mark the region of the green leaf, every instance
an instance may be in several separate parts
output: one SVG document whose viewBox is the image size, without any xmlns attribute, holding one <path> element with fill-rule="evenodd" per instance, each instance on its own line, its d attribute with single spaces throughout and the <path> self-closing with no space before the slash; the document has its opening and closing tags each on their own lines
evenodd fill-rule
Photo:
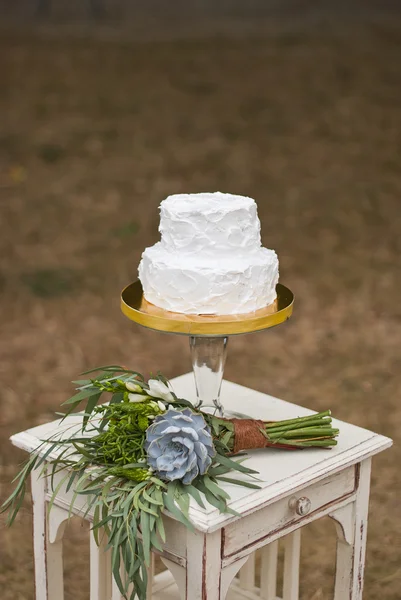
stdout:
<svg viewBox="0 0 401 600">
<path fill-rule="evenodd" d="M 166 541 L 166 537 L 164 525 L 162 516 L 160 514 L 160 516 L 156 521 L 156 528 L 159 535 L 162 541 L 164 542 Z"/>
<path fill-rule="evenodd" d="M 140 524 L 143 544 L 143 548 L 144 554 L 145 562 L 149 567 L 150 561 L 150 532 L 149 513 L 143 510 L 141 511 L 140 518 Z"/>
<path fill-rule="evenodd" d="M 217 498 L 204 484 L 202 480 L 197 484 L 200 491 L 204 492 L 206 499 L 211 505 L 216 507 L 221 513 L 227 513 L 227 507 L 226 502 L 222 499 Z"/>
<path fill-rule="evenodd" d="M 74 441 L 71 441 L 72 445 L 73 445 L 77 452 L 88 459 L 92 462 L 92 460 L 93 462 L 95 457 L 89 452 L 85 449 L 85 447 L 80 445 Z"/>
<path fill-rule="evenodd" d="M 111 479 L 107 481 L 104 486 L 102 492 L 102 498 L 105 499 L 109 492 L 111 488 L 119 479 L 118 477 L 111 477 Z"/>
<path fill-rule="evenodd" d="M 53 451 L 60 445 L 60 441 L 56 441 L 51 444 L 43 455 L 41 455 L 37 463 L 36 467 L 39 468 L 46 460 L 51 453 Z"/>
<path fill-rule="evenodd" d="M 186 518 L 189 518 L 189 497 L 188 493 L 179 491 L 176 495 L 176 499 L 179 506 Z"/>
<path fill-rule="evenodd" d="M 112 570 L 115 581 L 120 592 L 125 597 L 125 590 L 121 579 L 120 570 L 120 548 L 118 544 L 113 547 L 112 558 Z"/>
<path fill-rule="evenodd" d="M 126 496 L 122 503 L 121 504 L 121 508 L 125 511 L 126 506 L 130 511 L 132 509 L 133 501 L 134 496 L 136 492 L 136 485 Z"/>
<path fill-rule="evenodd" d="M 222 465 L 221 465 L 214 467 L 210 467 L 207 472 L 209 476 L 215 477 L 218 476 L 223 475 L 233 470 L 229 468 Z"/>
<path fill-rule="evenodd" d="M 261 486 L 242 480 L 234 479 L 222 476 L 221 476 L 217 478 L 219 479 L 217 480 L 221 481 L 241 486 L 253 489 L 261 489 Z"/>
<path fill-rule="evenodd" d="M 241 513 L 238 512 L 231 508 L 232 507 L 227 506 L 225 512 L 227 514 L 231 514 L 237 517 L 241 517 L 242 516 Z"/>
<path fill-rule="evenodd" d="M 58 493 L 62 486 L 68 478 L 69 477 L 69 473 L 67 473 L 59 482 L 54 490 L 48 505 L 48 512 L 49 514 L 56 498 Z"/>
<path fill-rule="evenodd" d="M 110 366 L 106 366 L 95 368 L 92 369 L 81 373 L 81 375 L 86 375 L 99 371 L 104 371 L 106 375 L 107 371 L 114 371 L 120 373 L 125 373 L 135 375 L 143 379 L 143 376 L 139 373 L 133 370 L 127 369 L 121 366 L 116 365 L 112 365 Z"/>
<path fill-rule="evenodd" d="M 230 469 L 239 471 L 243 473 L 250 474 L 259 474 L 258 471 L 249 468 L 242 465 L 241 465 L 239 461 L 235 461 L 219 453 L 216 457 L 216 459 L 214 459 L 226 467 L 227 465 Z"/>
<path fill-rule="evenodd" d="M 118 365 L 105 365 L 107 366 L 102 366 L 98 367 L 82 372 L 81 375 L 86 375 L 99 371 L 105 371 L 109 370 L 122 371 L 124 370 L 124 368 Z"/>
<path fill-rule="evenodd" d="M 140 463 L 136 462 L 138 463 L 130 463 L 123 465 L 120 467 L 118 468 L 125 469 L 130 469 L 139 468 L 143 469 L 144 467 L 144 463 Z M 143 483 L 147 484 L 147 482 L 140 482 L 142 485 Z"/>
<path fill-rule="evenodd" d="M 150 482 L 151 481 L 160 487 L 161 487 L 167 490 L 168 489 L 168 485 L 164 482 L 157 478 L 153 476 L 150 478 Z"/>
<path fill-rule="evenodd" d="M 155 531 L 152 531 L 150 535 L 151 546 L 157 550 L 161 552 L 163 551 L 163 547 L 159 540 Z"/>
<path fill-rule="evenodd" d="M 28 460 L 22 469 L 18 474 L 14 480 L 18 479 L 18 482 L 15 488 L 11 494 L 4 502 L 1 507 L 1 513 L 5 510 L 12 504 L 14 499 L 22 492 L 22 498 L 25 490 L 25 483 L 31 472 L 35 467 L 38 457 L 39 456 L 35 455 Z"/>
<path fill-rule="evenodd" d="M 143 496 L 145 500 L 152 504 L 160 506 L 163 506 L 163 501 L 161 500 L 157 500 L 149 495 L 146 490 L 145 488 L 143 491 Z"/>
<path fill-rule="evenodd" d="M 139 510 L 139 504 L 138 504 L 140 496 L 141 491 L 147 484 L 147 482 L 146 481 L 138 484 L 135 488 L 135 494 L 133 500 L 133 504 L 136 510 Z"/>
<path fill-rule="evenodd" d="M 205 509 L 205 505 L 203 501 L 199 491 L 198 490 L 195 486 L 196 485 L 196 481 L 195 480 L 195 485 L 187 485 L 186 488 L 189 494 L 194 498 L 198 505 Z"/>
<path fill-rule="evenodd" d="M 174 517 L 191 531 L 194 532 L 195 530 L 194 526 L 176 506 L 173 499 L 171 497 L 168 493 L 164 493 L 164 501 L 165 507 L 172 515 Z"/>
<path fill-rule="evenodd" d="M 87 501 L 87 507 L 85 512 L 82 517 L 84 521 L 93 507 L 98 501 L 98 496 L 95 494 L 94 494 L 90 496 L 89 497 Z"/>
<path fill-rule="evenodd" d="M 159 502 L 161 506 L 164 506 L 163 497 L 162 491 L 158 488 L 154 488 L 153 495 L 155 499 Z"/>
<path fill-rule="evenodd" d="M 122 402 L 124 398 L 124 392 L 122 392 L 121 391 L 113 394 L 111 399 L 110 401 L 110 405 L 113 404 L 118 404 Z"/>
<path fill-rule="evenodd" d="M 107 516 L 106 516 L 99 521 L 96 525 L 93 525 L 93 528 L 100 529 L 100 528 L 105 526 L 109 521 L 113 519 L 113 517 L 111 514 L 107 514 Z"/>
<path fill-rule="evenodd" d="M 99 400 L 101 396 L 102 392 L 98 392 L 97 394 L 93 394 L 88 400 L 85 410 L 85 416 L 84 414 L 83 420 L 82 431 L 84 431 L 85 430 L 88 423 L 90 417 Z"/>
<path fill-rule="evenodd" d="M 81 402 L 81 400 L 79 400 L 71 404 L 66 412 L 67 413 L 59 413 L 62 418 L 61 420 L 62 422 L 69 416 L 73 414 L 75 414 L 75 409 L 77 409 Z"/>
<path fill-rule="evenodd" d="M 64 465 L 62 461 L 63 456 L 64 456 L 69 449 L 65 448 L 62 452 L 58 454 L 57 459 L 56 457 L 53 461 L 49 462 L 49 465 L 52 464 L 51 483 L 50 481 L 51 489 L 53 489 L 54 483 L 54 477 L 56 473 L 61 471 L 64 469 Z M 58 466 L 58 471 L 57 469 Z"/>
<path fill-rule="evenodd" d="M 97 546 L 99 546 L 99 528 L 97 525 L 99 521 L 100 513 L 100 505 L 98 502 L 97 504 L 94 511 L 93 520 L 93 524 L 91 529 L 92 529 L 95 541 Z"/>
<path fill-rule="evenodd" d="M 156 517 L 158 517 L 158 513 L 152 509 L 150 508 L 148 504 L 143 502 L 139 499 L 138 500 L 138 505 L 141 510 L 147 512 L 147 513 Z"/>
<path fill-rule="evenodd" d="M 221 443 L 225 445 L 228 449 L 228 444 L 232 437 L 233 436 L 232 432 L 228 431 L 227 431 L 221 439 Z"/>
<path fill-rule="evenodd" d="M 97 394 L 99 394 L 99 388 L 95 387 L 91 387 L 93 388 L 88 388 L 80 391 L 76 394 L 62 403 L 62 405 L 65 405 L 76 404 L 80 402 L 85 399 Z"/>
<path fill-rule="evenodd" d="M 212 428 L 212 430 L 217 438 L 219 435 L 220 428 L 219 421 L 215 419 L 212 419 L 211 422 Z"/>
<path fill-rule="evenodd" d="M 215 483 L 206 475 L 205 475 L 203 479 L 203 481 L 205 485 L 209 490 L 212 493 L 217 497 L 219 498 L 223 498 L 226 500 L 230 499 L 230 497 L 228 493 L 222 488 Z"/>
<path fill-rule="evenodd" d="M 13 511 L 9 517 L 7 522 L 9 527 L 12 525 L 21 507 L 22 503 L 24 499 L 26 489 L 25 480 L 22 485 L 18 499 L 13 507 Z"/>
</svg>

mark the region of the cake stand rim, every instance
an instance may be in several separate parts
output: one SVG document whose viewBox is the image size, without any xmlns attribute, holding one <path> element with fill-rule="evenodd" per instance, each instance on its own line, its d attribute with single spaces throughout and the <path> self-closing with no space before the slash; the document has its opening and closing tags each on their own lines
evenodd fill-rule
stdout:
<svg viewBox="0 0 401 600">
<path fill-rule="evenodd" d="M 279 307 L 275 312 L 271 312 L 271 306 L 254 312 L 234 315 L 216 315 L 204 316 L 175 313 L 156 307 L 156 310 L 161 314 L 155 315 L 140 309 L 143 298 L 143 289 L 140 281 L 136 280 L 124 288 L 121 293 L 121 310 L 126 317 L 136 323 L 146 328 L 160 332 L 191 336 L 218 337 L 223 337 L 231 335 L 238 335 L 260 331 L 279 325 L 289 319 L 293 313 L 294 296 L 293 292 L 281 283 L 277 284 L 276 288 Z"/>
</svg>

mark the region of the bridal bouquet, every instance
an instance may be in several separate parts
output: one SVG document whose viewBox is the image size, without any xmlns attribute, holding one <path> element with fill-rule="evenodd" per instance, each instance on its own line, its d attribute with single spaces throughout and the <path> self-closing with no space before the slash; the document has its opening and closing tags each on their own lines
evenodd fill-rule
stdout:
<svg viewBox="0 0 401 600">
<path fill-rule="evenodd" d="M 85 375 L 100 373 L 88 379 L 76 381 L 77 393 L 64 403 L 68 408 L 66 416 L 77 410 L 82 401 L 87 401 L 79 431 L 45 440 L 30 457 L 15 479 L 16 488 L 0 509 L 9 512 L 8 524 L 12 524 L 23 500 L 27 480 L 33 469 L 39 469 L 39 476 L 48 477 L 53 494 L 49 509 L 61 487 L 74 490 L 71 513 L 78 495 L 87 498 L 86 514 L 93 514 L 93 533 L 98 543 L 99 535 L 107 535 L 108 547 L 112 549 L 112 571 L 121 593 L 126 598 L 146 600 L 147 569 L 152 551 L 161 551 L 165 536 L 162 514 L 165 510 L 190 529 L 194 529 L 188 515 L 191 499 L 203 508 L 205 500 L 222 512 L 236 514 L 228 505 L 229 495 L 220 483 L 225 482 L 257 489 L 257 472 L 245 466 L 243 450 L 268 447 L 291 449 L 314 447 L 326 448 L 335 445 L 339 430 L 331 427 L 330 411 L 280 422 L 272 422 L 249 419 L 225 419 L 201 412 L 188 401 L 177 397 L 162 374 L 146 382 L 140 373 L 114 365 L 88 371 Z M 112 394 L 109 403 L 98 405 L 103 393 Z M 53 483 L 54 475 L 60 471 L 64 474 L 56 487 Z M 230 477 L 230 472 L 241 473 L 241 478 Z M 129 595 L 128 588 L 132 582 L 134 590 Z"/>
</svg>

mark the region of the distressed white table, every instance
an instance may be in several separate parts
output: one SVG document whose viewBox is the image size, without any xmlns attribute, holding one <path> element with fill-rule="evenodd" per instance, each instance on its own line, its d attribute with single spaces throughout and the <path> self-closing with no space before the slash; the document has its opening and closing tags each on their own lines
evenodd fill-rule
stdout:
<svg viewBox="0 0 401 600">
<path fill-rule="evenodd" d="M 232 499 L 230 504 L 241 516 L 222 515 L 209 504 L 205 510 L 196 505 L 190 507 L 190 517 L 196 528 L 196 533 L 190 532 L 166 514 L 165 523 L 167 538 L 161 558 L 167 570 L 154 576 L 153 568 L 150 573 L 148 599 L 157 600 L 179 598 L 189 600 L 257 599 L 276 600 L 278 541 L 282 537 L 285 546 L 283 600 L 298 600 L 299 581 L 300 531 L 303 525 L 327 515 L 335 521 L 338 538 L 334 600 L 360 600 L 362 596 L 369 495 L 371 457 L 393 444 L 390 439 L 344 422 L 335 421 L 334 426 L 340 428 L 339 445 L 329 451 L 319 449 L 295 452 L 269 449 L 251 452 L 247 464 L 261 473 L 261 490 L 252 490 L 227 484 L 226 488 Z M 51 512 L 47 514 L 46 505 L 51 495 L 46 482 L 34 473 L 32 479 L 36 600 L 63 600 L 62 540 L 72 493 L 61 486 Z M 223 403 L 228 409 L 243 412 L 261 419 L 282 419 L 311 414 L 309 410 L 224 380 L 222 388 Z M 109 553 L 104 551 L 105 541 L 98 548 L 91 534 L 90 551 L 90 600 L 120 600 L 120 594 L 112 579 Z M 40 439 L 47 438 L 61 428 L 58 420 L 11 436 L 12 443 L 29 452 L 36 448 Z M 171 381 L 178 396 L 195 399 L 193 375 L 187 374 Z M 255 553 L 259 549 L 261 553 L 260 586 L 255 586 Z M 78 418 L 68 418 L 67 427 L 78 423 Z M 75 513 L 79 515 L 85 509 L 78 504 Z"/>
</svg>

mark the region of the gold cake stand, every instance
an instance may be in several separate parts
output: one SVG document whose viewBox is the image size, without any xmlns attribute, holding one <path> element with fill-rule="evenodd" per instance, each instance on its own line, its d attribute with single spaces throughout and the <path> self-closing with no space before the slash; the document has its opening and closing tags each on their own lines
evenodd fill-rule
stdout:
<svg viewBox="0 0 401 600">
<path fill-rule="evenodd" d="M 188 315 L 168 311 L 158 307 L 145 300 L 140 280 L 127 286 L 121 293 L 121 309 L 125 316 L 131 320 L 147 328 L 163 332 L 189 336 L 193 370 L 195 379 L 199 407 L 211 409 L 221 415 L 226 414 L 220 401 L 220 392 L 227 352 L 228 336 L 255 332 L 267 329 L 285 322 L 293 313 L 294 294 L 282 284 L 276 286 L 277 297 L 274 303 L 266 307 L 251 313 L 234 315 Z"/>
</svg>

